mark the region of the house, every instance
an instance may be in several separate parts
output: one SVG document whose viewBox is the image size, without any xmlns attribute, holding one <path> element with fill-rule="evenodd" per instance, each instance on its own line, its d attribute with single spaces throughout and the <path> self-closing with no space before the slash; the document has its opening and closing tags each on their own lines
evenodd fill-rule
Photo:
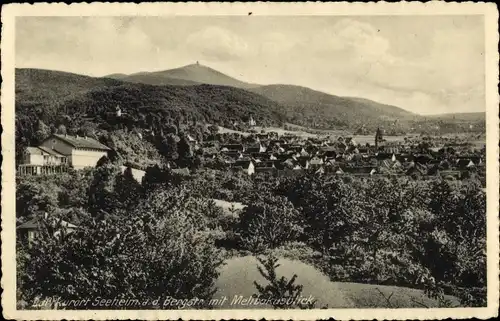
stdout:
<svg viewBox="0 0 500 321">
<path fill-rule="evenodd" d="M 475 165 L 473 161 L 469 159 L 461 158 L 456 161 L 456 167 L 460 169 L 467 169 L 475 167 Z"/>
<path fill-rule="evenodd" d="M 23 164 L 36 165 L 42 166 L 53 165 L 67 165 L 67 157 L 59 153 L 44 146 L 40 146 L 38 147 L 27 147 L 24 156 L 23 160 Z"/>
<path fill-rule="evenodd" d="M 403 163 L 406 162 L 412 161 L 414 160 L 414 156 L 411 154 L 397 154 L 395 155 L 397 160 Z"/>
<path fill-rule="evenodd" d="M 425 154 L 418 154 L 420 155 L 415 155 L 415 162 L 421 164 L 426 164 L 430 162 L 433 159 L 431 155 Z"/>
<path fill-rule="evenodd" d="M 259 165 L 256 165 L 256 167 L 274 167 L 276 161 L 266 160 L 259 162 Z"/>
<path fill-rule="evenodd" d="M 239 159 L 243 158 L 243 154 L 241 152 L 237 151 L 227 151 L 223 152 L 223 154 L 230 158 L 235 159 Z"/>
<path fill-rule="evenodd" d="M 107 156 L 107 154 L 111 149 L 98 141 L 92 138 L 84 136 L 84 137 L 54 134 L 44 141 L 42 143 L 39 147 L 46 151 L 49 150 L 66 157 L 66 163 L 70 166 L 76 169 L 81 169 L 87 167 L 95 167 L 97 163 L 103 156 Z"/>
<path fill-rule="evenodd" d="M 303 169 L 309 169 L 310 163 L 309 159 L 306 157 L 302 157 L 304 158 L 299 158 L 296 163 L 296 165 L 301 165 L 299 166 Z"/>
<path fill-rule="evenodd" d="M 301 169 L 291 169 L 285 168 L 287 169 L 280 170 L 277 172 L 279 176 L 291 177 L 295 177 L 303 175 L 304 171 Z"/>
<path fill-rule="evenodd" d="M 322 166 L 324 163 L 323 159 L 316 157 L 314 157 L 310 159 L 309 163 L 310 167 L 316 169 L 322 167 Z"/>
<path fill-rule="evenodd" d="M 461 175 L 461 173 L 460 171 L 452 170 L 443 170 L 438 172 L 439 176 L 440 176 L 446 179 L 460 179 Z"/>
<path fill-rule="evenodd" d="M 343 173 L 348 173 L 352 175 L 359 176 L 370 176 L 376 173 L 376 167 L 370 166 L 346 166 L 342 168 Z"/>
<path fill-rule="evenodd" d="M 393 154 L 391 153 L 380 152 L 376 153 L 376 156 L 377 160 L 384 160 L 388 159 L 386 160 L 392 159 Z"/>
<path fill-rule="evenodd" d="M 255 167 L 254 163 L 250 160 L 239 160 L 235 161 L 232 167 L 235 170 L 241 170 L 245 172 L 249 175 L 253 175 L 255 172 Z"/>
<path fill-rule="evenodd" d="M 324 174 L 325 172 L 324 168 L 323 167 L 319 167 L 315 172 L 315 174 Z"/>
<path fill-rule="evenodd" d="M 272 166 L 273 167 L 265 166 L 260 166 L 255 168 L 255 172 L 258 173 L 268 172 L 269 173 L 277 173 L 278 169 L 276 167 Z"/>
<path fill-rule="evenodd" d="M 400 153 L 400 147 L 396 145 L 385 145 L 383 148 L 384 152 L 396 154 Z"/>
<path fill-rule="evenodd" d="M 337 155 L 336 148 L 332 146 L 325 146 L 320 148 L 320 154 L 321 154 L 327 157 L 335 157 Z"/>
<path fill-rule="evenodd" d="M 256 126 L 256 122 L 251 115 L 249 121 L 249 126 L 253 127 Z"/>
<path fill-rule="evenodd" d="M 294 158 L 289 158 L 285 160 L 282 163 L 284 167 L 292 169 L 297 166 L 296 161 Z"/>
<path fill-rule="evenodd" d="M 221 146 L 221 151 L 225 152 L 229 151 L 236 152 L 234 151 L 243 152 L 244 150 L 244 146 L 241 144 L 225 144 Z"/>
<path fill-rule="evenodd" d="M 35 218 L 28 221 L 18 226 L 16 229 L 20 240 L 30 242 L 34 240 L 34 239 L 40 231 L 41 226 L 42 222 L 41 222 L 40 218 Z M 57 223 L 57 227 L 55 228 L 54 235 L 59 235 L 63 229 L 66 232 L 71 232 L 75 230 L 77 226 L 71 223 L 67 222 L 63 220 L 59 220 Z M 47 214 L 44 215 L 47 217 Z"/>
<path fill-rule="evenodd" d="M 262 153 L 266 152 L 266 148 L 261 144 L 260 143 L 258 144 L 252 145 L 247 148 L 246 151 L 246 152 L 251 153 Z"/>
<path fill-rule="evenodd" d="M 410 167 L 406 170 L 405 175 L 410 176 L 417 176 L 419 177 L 427 175 L 428 169 L 424 166 L 421 165 L 417 163 L 413 166 Z"/>
<path fill-rule="evenodd" d="M 183 175 L 185 176 L 190 174 L 190 172 L 188 168 L 178 168 L 174 169 L 171 169 L 172 173 L 174 173 L 178 175 Z"/>
<path fill-rule="evenodd" d="M 292 151 L 299 154 L 304 153 L 306 152 L 302 145 L 290 145 L 286 146 L 282 146 L 288 151 Z"/>
<path fill-rule="evenodd" d="M 344 172 L 340 166 L 336 166 L 332 169 L 332 173 L 333 171 L 334 173 L 339 175 L 344 174 Z"/>
<path fill-rule="evenodd" d="M 142 183 L 142 180 L 145 175 L 146 172 L 143 170 L 131 167 L 132 166 L 121 166 L 121 171 L 123 175 L 127 169 L 128 168 L 130 168 L 130 173 L 131 171 L 132 176 L 138 183 Z"/>
</svg>

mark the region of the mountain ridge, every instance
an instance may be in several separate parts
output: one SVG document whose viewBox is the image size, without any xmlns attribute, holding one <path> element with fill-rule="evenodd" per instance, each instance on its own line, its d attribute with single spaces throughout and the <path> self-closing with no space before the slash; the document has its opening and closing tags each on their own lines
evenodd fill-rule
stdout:
<svg viewBox="0 0 500 321">
<path fill-rule="evenodd" d="M 113 74 L 104 77 L 107 77 L 125 81 L 144 83 L 155 85 L 191 85 L 208 84 L 235 87 L 244 89 L 247 88 L 251 88 L 259 85 L 247 83 L 234 78 L 205 65 L 197 64 L 190 64 L 176 68 L 151 72 L 143 71 L 123 76 L 119 74 Z"/>
<path fill-rule="evenodd" d="M 307 87 L 287 84 L 279 84 L 263 85 L 247 83 L 226 75 L 210 67 L 198 64 L 192 64 L 168 70 L 150 72 L 140 72 L 117 78 L 124 81 L 157 85 L 176 85 L 187 86 L 198 85 L 202 83 L 229 86 L 243 89 L 260 95 L 279 103 L 283 108 L 284 113 L 291 115 L 291 121 L 300 125 L 319 128 L 350 127 L 353 123 L 362 127 L 364 123 L 378 120 L 385 121 L 390 121 L 402 118 L 411 118 L 418 117 L 418 115 L 398 107 L 379 103 L 368 99 L 338 96 L 312 89 Z"/>
</svg>

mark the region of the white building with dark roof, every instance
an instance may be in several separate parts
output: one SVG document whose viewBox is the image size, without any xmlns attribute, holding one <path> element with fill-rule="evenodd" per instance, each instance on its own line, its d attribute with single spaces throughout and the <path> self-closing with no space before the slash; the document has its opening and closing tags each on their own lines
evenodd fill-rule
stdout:
<svg viewBox="0 0 500 321">
<path fill-rule="evenodd" d="M 46 147 L 59 153 L 66 156 L 68 159 L 68 164 L 76 169 L 81 169 L 87 167 L 95 167 L 99 159 L 107 155 L 110 148 L 92 138 L 66 135 L 60 135 L 54 134 L 43 142 L 42 141 L 41 147 Z"/>
<path fill-rule="evenodd" d="M 41 166 L 46 165 L 66 165 L 67 161 L 67 157 L 55 151 L 50 149 L 43 146 L 37 147 L 28 147 L 25 152 L 23 162 L 24 164 L 39 165 Z"/>
<path fill-rule="evenodd" d="M 108 151 L 111 149 L 93 138 L 65 135 L 60 135 L 54 134 L 42 142 L 41 146 L 35 147 L 27 147 L 23 162 L 19 169 L 20 174 L 37 174 L 54 173 L 62 171 L 62 168 L 72 167 L 75 169 L 82 169 L 86 167 L 95 167 L 97 163 L 103 156 L 107 156 Z"/>
</svg>

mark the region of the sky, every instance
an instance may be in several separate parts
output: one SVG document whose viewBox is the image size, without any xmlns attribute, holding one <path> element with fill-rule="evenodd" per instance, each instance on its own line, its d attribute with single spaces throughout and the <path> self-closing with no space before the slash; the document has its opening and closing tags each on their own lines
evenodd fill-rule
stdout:
<svg viewBox="0 0 500 321">
<path fill-rule="evenodd" d="M 481 15 L 454 16 L 257 16 L 244 16 L 96 17 L 17 17 L 16 22 L 16 68 L 37 68 L 58 70 L 93 76 L 102 76 L 110 74 L 165 70 L 198 62 L 243 81 L 261 84 L 295 84 L 337 95 L 362 97 L 397 106 L 419 114 L 433 114 L 457 112 L 485 112 L 485 94 L 484 23 Z"/>
</svg>

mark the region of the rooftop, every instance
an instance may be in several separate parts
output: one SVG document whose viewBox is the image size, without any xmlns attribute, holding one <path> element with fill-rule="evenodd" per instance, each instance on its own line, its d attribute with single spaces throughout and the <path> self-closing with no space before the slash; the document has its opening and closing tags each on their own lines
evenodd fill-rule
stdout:
<svg viewBox="0 0 500 321">
<path fill-rule="evenodd" d="M 84 137 L 65 135 L 54 134 L 53 136 L 56 137 L 65 142 L 76 148 L 86 148 L 91 149 L 106 150 L 110 150 L 110 148 L 101 143 L 95 139 L 88 137 Z"/>
</svg>

